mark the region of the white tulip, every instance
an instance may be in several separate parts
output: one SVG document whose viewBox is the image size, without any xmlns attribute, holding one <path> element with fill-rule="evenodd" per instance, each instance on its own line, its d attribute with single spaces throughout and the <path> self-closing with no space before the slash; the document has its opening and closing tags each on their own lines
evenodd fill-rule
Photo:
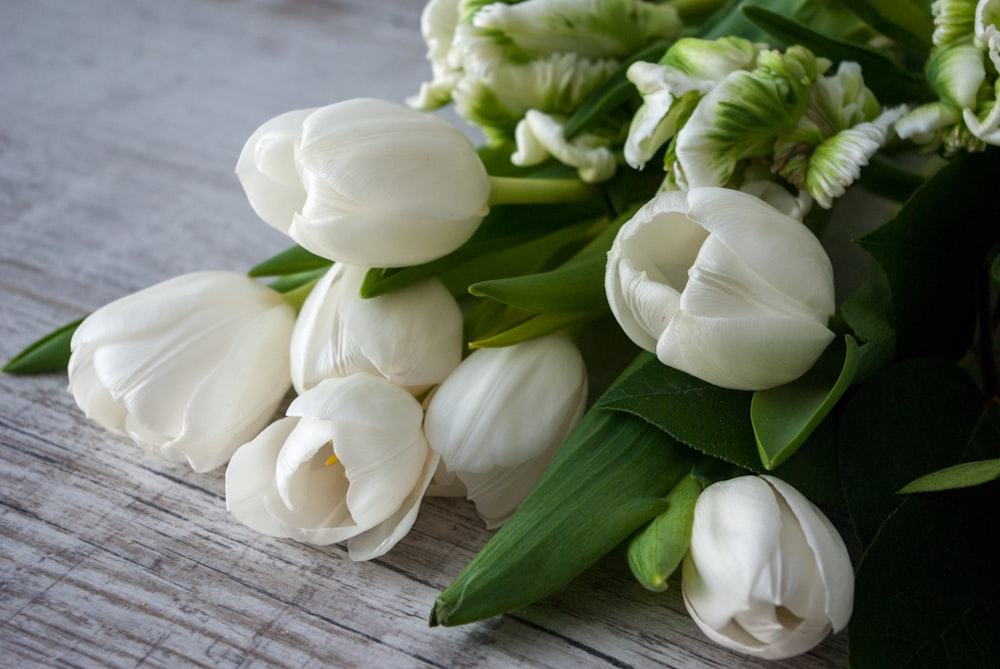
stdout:
<svg viewBox="0 0 1000 669">
<path fill-rule="evenodd" d="M 715 642 L 744 654 L 770 659 L 781 659 L 804 653 L 822 641 L 828 633 L 839 631 L 847 625 L 853 605 L 853 570 L 845 545 L 828 519 L 796 489 L 777 478 L 746 476 L 708 486 L 696 503 L 690 549 L 683 563 L 682 586 L 686 608 L 700 629 Z"/>
<path fill-rule="evenodd" d="M 825 325 L 834 311 L 833 273 L 829 259 L 814 235 L 799 222 L 754 196 L 728 189 L 710 187 L 660 194 L 640 209 L 620 230 L 608 254 L 605 289 L 611 310 L 626 334 L 641 348 L 654 352 L 661 362 L 714 384 L 735 389 L 762 389 L 790 382 L 808 370 L 835 336 Z"/>
<path fill-rule="evenodd" d="M 68 388 L 87 417 L 113 432 L 129 437 L 148 451 L 174 462 L 186 462 L 197 472 L 209 471 L 225 463 L 236 448 L 263 428 L 290 387 L 288 348 L 295 315 L 279 294 L 237 272 L 202 272 L 182 275 L 120 299 L 97 310 L 83 322 L 72 337 Z"/>
<path fill-rule="evenodd" d="M 234 454 L 226 473 L 227 508 L 239 521 L 264 534 L 322 545 L 346 541 L 352 560 L 366 560 L 383 555 L 405 536 L 415 521 L 421 499 L 439 460 L 429 448 L 421 430 L 422 407 L 410 394 L 379 377 L 360 372 L 347 378 L 328 379 L 292 402 L 287 417 L 276 422 Z"/>
<path fill-rule="evenodd" d="M 537 481 L 548 462 L 583 413 L 587 394 L 586 370 L 580 352 L 569 339 L 561 335 L 550 335 L 504 348 L 480 349 L 471 354 L 439 387 L 428 404 L 424 427 L 431 448 L 441 454 L 443 467 L 461 480 L 480 514 L 490 527 L 500 524 L 513 512 Z"/>
<path fill-rule="evenodd" d="M 379 99 L 353 99 L 313 110 L 290 111 L 265 123 L 250 136 L 235 168 L 252 207 L 261 218 L 311 252 L 334 261 L 369 267 L 408 266 L 433 260 L 456 249 L 472 235 L 488 210 L 490 180 L 470 141 L 459 130 L 442 119 Z"/>
<path fill-rule="evenodd" d="M 455 300 L 438 280 L 432 279 L 383 295 L 367 299 L 360 298 L 359 292 L 367 270 L 361 267 L 335 264 L 314 287 L 301 309 L 291 340 L 291 369 L 293 385 L 300 394 L 326 378 L 347 376 L 360 371 L 382 376 L 394 384 L 418 394 L 443 381 L 462 359 L 462 314 Z"/>
</svg>

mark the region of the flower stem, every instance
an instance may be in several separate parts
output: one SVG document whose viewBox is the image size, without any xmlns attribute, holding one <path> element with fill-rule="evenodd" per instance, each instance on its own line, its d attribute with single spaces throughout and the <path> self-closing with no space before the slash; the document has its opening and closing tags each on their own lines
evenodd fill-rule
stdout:
<svg viewBox="0 0 1000 669">
<path fill-rule="evenodd" d="M 586 200 L 598 194 L 598 189 L 575 178 L 559 179 L 544 179 L 491 176 L 490 205 L 511 204 L 553 204 Z"/>
</svg>

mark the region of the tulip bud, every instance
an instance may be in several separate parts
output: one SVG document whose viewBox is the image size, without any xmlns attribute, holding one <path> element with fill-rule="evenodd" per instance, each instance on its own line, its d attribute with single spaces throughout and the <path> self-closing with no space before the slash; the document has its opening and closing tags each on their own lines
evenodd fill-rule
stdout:
<svg viewBox="0 0 1000 669">
<path fill-rule="evenodd" d="M 378 99 L 354 99 L 317 109 L 288 112 L 265 123 L 250 136 L 235 168 L 252 207 L 263 220 L 285 233 L 310 252 L 335 261 L 370 267 L 406 266 L 427 262 L 454 251 L 472 235 L 488 210 L 489 178 L 470 141 L 456 128 L 441 119 Z"/>
<path fill-rule="evenodd" d="M 427 408 L 424 429 L 432 449 L 441 454 L 443 465 L 464 483 L 479 512 L 490 526 L 498 525 L 517 507 L 540 476 L 550 458 L 582 415 L 586 399 L 587 379 L 582 357 L 574 344 L 562 335 L 551 335 L 506 347 L 476 350 L 449 376 L 432 397 Z"/>
<path fill-rule="evenodd" d="M 150 452 L 174 462 L 186 462 L 197 472 L 209 471 L 225 463 L 240 444 L 253 436 L 265 425 L 290 386 L 288 347 L 295 315 L 279 294 L 237 272 L 203 272 L 179 276 L 108 304 L 85 319 L 72 338 L 69 365 L 69 390 L 87 417 L 113 432 L 127 436 Z"/>
<path fill-rule="evenodd" d="M 462 316 L 456 301 L 438 280 L 432 279 L 380 296 L 364 299 L 358 294 L 366 273 L 365 268 L 336 264 L 316 284 L 300 311 L 291 340 L 291 365 L 293 385 L 300 394 L 327 378 L 348 376 L 359 371 L 381 376 L 396 385 L 418 394 L 443 381 L 462 359 Z"/>
<path fill-rule="evenodd" d="M 714 641 L 727 648 L 756 657 L 779 660 L 806 652 L 822 641 L 828 633 L 842 630 L 849 620 L 853 604 L 853 569 L 842 539 L 827 518 L 800 493 L 782 480 L 771 477 L 746 476 L 710 485 L 699 497 L 695 510 L 690 550 L 683 563 L 682 586 L 686 608 L 700 629 Z"/>
<path fill-rule="evenodd" d="M 799 222 L 755 197 L 737 191 L 711 187 L 663 193 L 646 204 L 620 229 L 608 255 L 605 287 L 610 308 L 626 334 L 639 346 L 655 353 L 662 363 L 726 388 L 757 390 L 788 383 L 807 371 L 835 336 L 825 325 L 834 311 L 833 271 L 828 257 L 813 234 Z"/>
<path fill-rule="evenodd" d="M 366 560 L 384 554 L 407 533 L 415 520 L 423 494 L 439 459 L 428 447 L 420 426 L 424 414 L 418 402 L 407 392 L 378 377 L 361 373 L 344 378 L 329 379 L 292 401 L 287 417 L 274 423 L 235 453 L 226 472 L 227 509 L 240 521 L 263 534 L 322 545 L 347 541 L 351 559 Z"/>
</svg>

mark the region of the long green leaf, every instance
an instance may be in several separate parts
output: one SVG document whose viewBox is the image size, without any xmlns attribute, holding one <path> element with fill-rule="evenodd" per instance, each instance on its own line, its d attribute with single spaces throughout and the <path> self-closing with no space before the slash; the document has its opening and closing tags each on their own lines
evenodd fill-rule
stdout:
<svg viewBox="0 0 1000 669">
<path fill-rule="evenodd" d="M 834 61 L 853 61 L 861 65 L 865 83 L 873 91 L 880 102 L 885 105 L 934 100 L 935 96 L 927 86 L 924 77 L 920 74 L 908 72 L 899 67 L 886 53 L 868 46 L 849 42 L 814 30 L 804 24 L 761 7 L 751 5 L 743 8 L 743 12 L 749 20 L 768 32 L 790 43 L 803 45 L 817 53 Z"/>
<path fill-rule="evenodd" d="M 858 346 L 853 337 L 846 335 L 843 347 L 831 347 L 812 370 L 795 381 L 776 388 L 755 392 L 751 404 L 751 417 L 761 462 L 768 471 L 782 464 L 799 448 L 833 408 L 850 386 L 857 370 Z"/>
<path fill-rule="evenodd" d="M 65 371 L 70 357 L 70 344 L 73 334 L 84 319 L 82 318 L 65 325 L 37 340 L 16 355 L 1 370 L 6 373 L 24 375 Z"/>
<path fill-rule="evenodd" d="M 582 263 L 578 263 L 569 268 L 561 268 L 547 272 L 476 283 L 468 288 L 472 295 L 490 298 L 505 304 L 536 313 L 543 313 L 555 311 L 583 311 L 601 313 L 608 311 L 604 288 L 604 279 L 606 260 L 601 257 L 593 257 Z"/>
<path fill-rule="evenodd" d="M 487 348 L 508 346 L 539 337 L 568 328 L 586 323 L 603 317 L 605 313 L 585 312 L 550 312 L 532 316 L 526 320 L 516 325 L 482 338 L 470 342 L 469 347 L 474 348 Z"/>
<path fill-rule="evenodd" d="M 331 266 L 331 261 L 316 255 L 296 245 L 287 249 L 256 265 L 248 271 L 248 275 L 255 278 L 282 276 L 305 273 L 322 269 Z"/>
<path fill-rule="evenodd" d="M 843 0 L 843 4 L 849 8 L 880 33 L 926 56 L 932 44 L 933 19 L 925 4 L 911 0 Z"/>
<path fill-rule="evenodd" d="M 663 496 L 689 472 L 694 461 L 689 451 L 657 428 L 639 418 L 621 412 L 590 411 L 576 427 L 528 498 L 447 589 L 438 596 L 430 616 L 430 625 L 458 625 L 480 620 L 531 604 L 562 587 L 664 509 Z"/>
</svg>

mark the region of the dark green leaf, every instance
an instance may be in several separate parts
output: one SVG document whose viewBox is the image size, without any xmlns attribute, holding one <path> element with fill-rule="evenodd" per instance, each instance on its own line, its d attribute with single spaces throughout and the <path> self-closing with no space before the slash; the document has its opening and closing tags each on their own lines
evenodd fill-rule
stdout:
<svg viewBox="0 0 1000 669">
<path fill-rule="evenodd" d="M 855 382 L 860 382 L 890 362 L 895 357 L 895 331 L 893 325 L 894 318 L 890 291 L 885 274 L 877 264 L 873 264 L 868 275 L 855 291 L 841 306 L 841 314 L 845 322 L 853 331 L 856 338 L 862 342 L 858 355 L 857 368 L 855 372 Z"/>
<path fill-rule="evenodd" d="M 843 4 L 848 7 L 877 31 L 907 47 L 926 55 L 932 45 L 933 19 L 925 4 L 911 0 L 843 0 Z"/>
<path fill-rule="evenodd" d="M 436 601 L 430 616 L 430 625 L 460 625 L 529 605 L 563 586 L 664 509 L 663 497 L 690 471 L 693 461 L 690 451 L 650 424 L 629 414 L 597 410 L 589 412 L 575 428 L 527 499 Z"/>
<path fill-rule="evenodd" d="M 996 537 L 1000 535 L 1000 484 L 993 483 L 974 488 L 909 497 L 883 525 L 862 560 L 857 572 L 854 609 L 849 631 L 851 667 L 855 669 L 876 669 L 960 667 L 1000 667 L 1000 571 L 997 567 Z"/>
<path fill-rule="evenodd" d="M 761 6 L 776 14 L 788 17 L 803 25 L 823 26 L 826 33 L 841 40 L 863 42 L 871 38 L 874 34 L 870 27 L 858 19 L 857 15 L 844 7 L 840 0 L 734 0 L 695 30 L 696 36 L 711 39 L 732 35 L 758 42 L 768 43 L 772 48 L 783 49 L 793 43 L 770 34 L 745 18 L 742 10 L 748 7 Z"/>
<path fill-rule="evenodd" d="M 848 42 L 833 36 L 816 31 L 806 25 L 759 6 L 752 5 L 743 7 L 743 14 L 751 21 L 769 33 L 791 44 L 800 44 L 810 49 L 815 53 L 836 62 L 843 61 L 853 61 L 861 65 L 866 86 L 874 92 L 880 103 L 887 105 L 925 101 L 936 99 L 927 86 L 924 77 L 918 73 L 911 73 L 902 69 L 884 52 L 865 45 Z"/>
<path fill-rule="evenodd" d="M 539 337 L 568 328 L 586 323 L 603 317 L 604 313 L 586 312 L 551 312 L 532 316 L 526 320 L 514 326 L 506 328 L 499 332 L 470 342 L 469 346 L 473 348 L 487 348 L 508 346 Z"/>
<path fill-rule="evenodd" d="M 980 415 L 983 398 L 966 374 L 954 365 L 940 359 L 919 359 L 901 362 L 886 368 L 858 387 L 841 415 L 838 439 L 840 450 L 841 477 L 848 506 L 857 534 L 863 545 L 870 543 L 881 525 L 903 500 L 897 493 L 900 488 L 921 475 L 955 464 L 960 460 Z"/>
<path fill-rule="evenodd" d="M 891 290 L 898 350 L 903 357 L 943 356 L 957 358 L 963 355 L 971 342 L 977 317 L 976 294 L 979 268 L 983 266 L 988 251 L 1000 236 L 1000 228 L 991 217 L 983 214 L 991 209 L 996 176 L 1000 171 L 1000 151 L 991 150 L 980 154 L 965 154 L 952 161 L 926 182 L 903 207 L 893 220 L 861 239 L 859 243 L 875 257 L 885 271 Z"/>
<path fill-rule="evenodd" d="M 393 291 L 427 278 L 437 276 L 453 268 L 487 254 L 518 245 L 546 235 L 560 228 L 603 217 L 606 212 L 604 204 L 599 198 L 591 201 L 553 205 L 499 205 L 492 208 L 472 238 L 457 250 L 439 259 L 418 266 L 390 269 L 371 269 L 365 279 L 361 291 L 363 296 L 372 297 Z"/>
<path fill-rule="evenodd" d="M 830 412 L 852 383 L 857 369 L 858 347 L 853 337 L 846 335 L 843 346 L 831 346 L 809 372 L 792 382 L 779 387 L 755 392 L 751 404 L 751 418 L 761 461 L 766 470 L 773 470 L 794 453 Z"/>
<path fill-rule="evenodd" d="M 1000 405 L 994 404 L 983 414 L 973 432 L 968 445 L 962 454 L 965 462 L 923 476 L 905 486 L 900 492 L 905 493 L 930 492 L 979 485 L 1000 478 L 1000 450 Z"/>
<path fill-rule="evenodd" d="M 502 303 L 535 313 L 544 313 L 556 311 L 580 311 L 598 313 L 606 312 L 608 308 L 604 290 L 605 258 L 593 256 L 584 263 L 539 274 L 533 274 L 476 283 L 468 288 L 472 295 L 493 299 Z"/>
<path fill-rule="evenodd" d="M 923 183 L 927 177 L 921 174 L 915 173 L 900 166 L 882 153 L 876 153 L 862 169 L 857 183 L 867 191 L 883 197 L 901 202 L 907 200 Z"/>
<path fill-rule="evenodd" d="M 329 270 L 329 266 L 314 270 L 281 276 L 272 282 L 268 284 L 268 287 L 280 293 L 288 293 L 320 278 Z"/>
<path fill-rule="evenodd" d="M 720 388 L 689 375 L 663 365 L 652 354 L 642 354 L 628 375 L 623 375 L 598 403 L 599 407 L 632 413 L 642 417 L 683 443 L 703 453 L 746 470 L 763 473 L 750 418 L 751 393 Z M 786 480 L 819 504 L 838 508 L 842 507 L 836 463 L 835 446 L 830 429 L 825 421 L 793 457 L 778 469 L 777 475 Z"/>
<path fill-rule="evenodd" d="M 82 318 L 63 326 L 34 342 L 16 355 L 3 367 L 2 371 L 11 374 L 35 374 L 65 371 L 70 357 L 70 344 L 73 334 L 84 319 Z"/>
<path fill-rule="evenodd" d="M 911 482 L 898 491 L 905 494 L 933 492 L 974 486 L 1000 479 L 1000 459 L 992 459 L 961 463 L 923 476 Z"/>
<path fill-rule="evenodd" d="M 639 61 L 657 62 L 672 42 L 666 41 L 659 41 L 647 47 L 627 60 L 600 86 L 585 100 L 569 118 L 563 128 L 564 138 L 569 140 L 602 120 L 610 113 L 630 99 L 634 99 L 638 104 L 639 96 L 634 86 L 626 77 L 627 70 L 632 63 Z"/>
<path fill-rule="evenodd" d="M 990 271 L 992 282 L 995 286 L 1000 287 L 1000 253 L 997 256 L 993 258 Z"/>
<path fill-rule="evenodd" d="M 264 277 L 282 276 L 303 273 L 323 269 L 332 265 L 331 261 L 316 255 L 298 246 L 293 246 L 258 264 L 249 270 L 248 275 L 255 278 Z"/>
</svg>

